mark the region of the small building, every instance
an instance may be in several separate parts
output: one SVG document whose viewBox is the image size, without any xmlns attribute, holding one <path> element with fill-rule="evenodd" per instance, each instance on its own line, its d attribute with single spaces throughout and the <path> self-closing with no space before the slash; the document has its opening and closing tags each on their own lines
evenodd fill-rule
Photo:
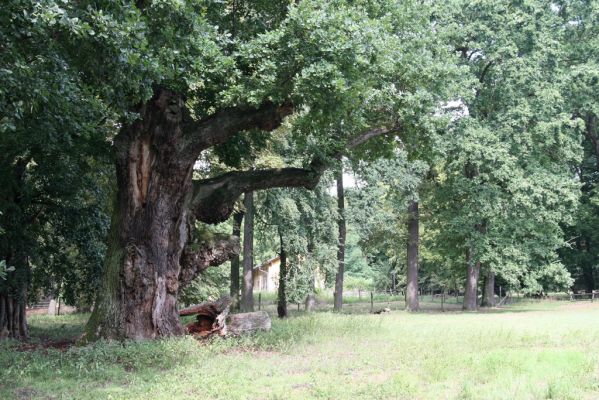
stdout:
<svg viewBox="0 0 599 400">
<path fill-rule="evenodd" d="M 254 290 L 270 292 L 276 291 L 278 287 L 280 268 L 280 263 L 281 261 L 279 255 L 253 268 L 253 284 Z"/>
<path fill-rule="evenodd" d="M 279 255 L 253 268 L 253 286 L 254 290 L 258 291 L 273 292 L 277 291 L 279 283 L 280 265 L 281 261 Z M 318 268 L 315 274 L 315 288 L 320 289 L 325 289 L 325 277 Z"/>
</svg>

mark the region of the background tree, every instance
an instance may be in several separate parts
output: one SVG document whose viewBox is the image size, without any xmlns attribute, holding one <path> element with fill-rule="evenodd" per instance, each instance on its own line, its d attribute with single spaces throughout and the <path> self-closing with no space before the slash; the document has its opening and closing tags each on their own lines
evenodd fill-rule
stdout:
<svg viewBox="0 0 599 400">
<path fill-rule="evenodd" d="M 599 196 L 598 192 L 599 172 L 599 134 L 597 128 L 599 112 L 599 100 L 597 96 L 599 88 L 599 60 L 597 52 L 599 29 L 597 25 L 599 10 L 592 2 L 578 1 L 559 2 L 559 14 L 563 31 L 564 67 L 566 78 L 562 83 L 562 90 L 573 119 L 579 122 L 578 127 L 583 144 L 583 158 L 571 165 L 574 173 L 581 185 L 581 194 L 580 201 L 574 215 L 574 225 L 565 227 L 569 245 L 560 251 L 561 259 L 575 279 L 575 287 L 579 290 L 591 291 L 599 287 L 599 233 L 596 228 L 599 223 Z"/>
<path fill-rule="evenodd" d="M 46 6 L 36 2 L 11 1 L 3 3 L 0 15 L 0 87 L 0 217 L 1 234 L 0 245 L 0 258 L 13 268 L 0 283 L 0 335 L 24 338 L 28 336 L 25 308 L 30 295 L 40 290 L 65 297 L 70 301 L 90 304 L 88 297 L 97 289 L 107 223 L 107 200 L 111 187 L 108 176 L 109 146 L 108 138 L 114 125 L 114 116 L 106 106 L 82 84 L 82 77 L 68 66 L 68 61 L 49 37 L 55 31 L 48 26 L 46 17 L 38 14 Z"/>
<path fill-rule="evenodd" d="M 570 220 L 567 210 L 576 203 L 577 185 L 570 178 L 567 160 L 576 160 L 579 156 L 578 140 L 574 134 L 570 118 L 564 111 L 564 100 L 558 91 L 561 71 L 556 62 L 562 50 L 553 35 L 558 25 L 556 9 L 542 2 L 500 4 L 494 2 L 458 3 L 452 4 L 455 11 L 449 30 L 454 29 L 453 40 L 465 66 L 470 70 L 470 80 L 476 82 L 473 96 L 462 99 L 466 116 L 455 121 L 449 141 L 448 156 L 437 198 L 442 205 L 435 213 L 438 229 L 437 246 L 456 263 L 465 256 L 469 272 L 464 308 L 469 310 L 476 309 L 478 275 L 481 264 L 489 271 L 499 273 L 516 287 L 532 285 L 537 269 L 557 267 L 556 250 L 564 244 L 560 224 Z"/>
</svg>

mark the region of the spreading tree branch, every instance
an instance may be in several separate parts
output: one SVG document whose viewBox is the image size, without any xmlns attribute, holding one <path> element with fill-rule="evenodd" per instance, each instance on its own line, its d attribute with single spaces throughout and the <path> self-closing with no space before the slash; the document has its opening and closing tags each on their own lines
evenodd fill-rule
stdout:
<svg viewBox="0 0 599 400">
<path fill-rule="evenodd" d="M 337 152 L 330 155 L 328 159 L 314 158 L 307 168 L 288 168 L 231 172 L 209 179 L 194 181 L 194 192 L 191 204 L 192 210 L 197 219 L 206 223 L 218 223 L 227 219 L 233 211 L 235 203 L 241 194 L 250 191 L 261 190 L 278 187 L 303 187 L 307 189 L 314 189 L 318 183 L 322 175 L 330 165 L 328 160 L 339 159 L 344 152 Z M 352 139 L 348 145 L 348 149 L 354 148 L 375 137 L 397 131 L 399 127 L 389 128 L 377 128 L 366 131 Z"/>
<path fill-rule="evenodd" d="M 218 235 L 213 238 L 203 240 L 198 243 L 193 243 L 189 244 L 185 247 L 180 261 L 181 269 L 179 277 L 180 289 L 185 287 L 202 272 L 209 267 L 219 265 L 229 260 L 240 253 L 239 237 L 226 235 Z"/>
<path fill-rule="evenodd" d="M 187 138 L 186 149 L 193 154 L 198 154 L 203 150 L 219 144 L 224 143 L 236 134 L 242 131 L 254 129 L 261 129 L 267 131 L 271 131 L 277 128 L 281 124 L 285 117 L 289 115 L 293 112 L 293 108 L 290 103 L 286 103 L 278 105 L 270 102 L 267 102 L 258 108 L 240 107 L 225 108 L 206 118 L 198 121 L 193 121 L 188 117 L 183 129 Z"/>
</svg>

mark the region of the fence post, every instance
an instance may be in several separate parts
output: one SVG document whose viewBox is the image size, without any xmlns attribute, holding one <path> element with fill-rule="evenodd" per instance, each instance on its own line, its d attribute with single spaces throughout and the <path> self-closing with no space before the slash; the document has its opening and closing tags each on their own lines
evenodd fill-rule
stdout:
<svg viewBox="0 0 599 400">
<path fill-rule="evenodd" d="M 372 314 L 373 310 L 373 293 L 371 290 L 370 294 L 371 300 L 371 304 L 370 311 Z"/>
<path fill-rule="evenodd" d="M 258 296 L 258 309 L 260 312 L 261 308 L 261 293 L 259 293 Z"/>
</svg>

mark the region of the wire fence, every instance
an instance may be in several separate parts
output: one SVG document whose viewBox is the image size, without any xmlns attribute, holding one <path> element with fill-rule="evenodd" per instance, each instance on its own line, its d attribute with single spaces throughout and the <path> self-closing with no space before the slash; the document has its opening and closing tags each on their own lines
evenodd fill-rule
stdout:
<svg viewBox="0 0 599 400">
<path fill-rule="evenodd" d="M 351 313 L 378 312 L 385 309 L 394 310 L 404 310 L 406 306 L 404 293 L 400 292 L 393 293 L 378 291 L 345 291 L 343 297 L 343 313 Z M 501 290 L 502 296 L 495 294 L 495 307 L 502 307 L 523 302 L 548 301 L 589 301 L 593 302 L 599 298 L 599 291 L 576 293 L 559 293 L 536 296 L 525 295 L 517 292 L 505 292 Z M 462 309 L 464 294 L 459 292 L 441 293 L 433 293 L 426 294 L 419 294 L 420 309 L 424 311 L 458 311 Z M 256 305 L 258 309 L 267 311 L 276 310 L 276 294 L 268 292 L 262 293 L 258 292 L 256 298 Z M 316 310 L 323 311 L 332 310 L 334 301 L 333 292 L 324 292 L 316 296 Z M 292 312 L 300 312 L 306 310 L 303 302 L 296 303 L 290 302 L 287 308 Z"/>
</svg>

